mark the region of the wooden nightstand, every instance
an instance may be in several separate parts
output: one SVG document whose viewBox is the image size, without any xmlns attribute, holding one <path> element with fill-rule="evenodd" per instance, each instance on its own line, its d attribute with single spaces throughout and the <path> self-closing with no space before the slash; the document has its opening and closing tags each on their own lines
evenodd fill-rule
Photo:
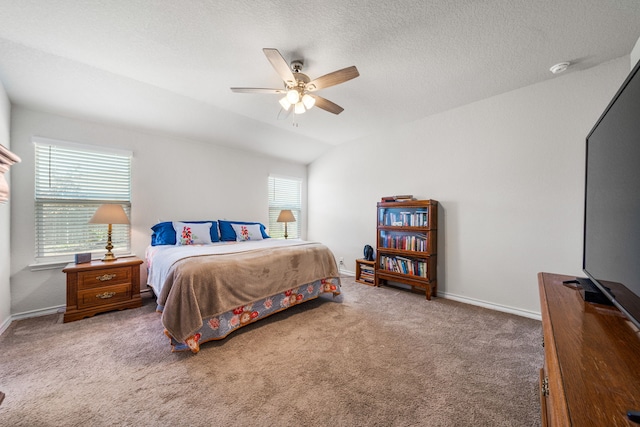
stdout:
<svg viewBox="0 0 640 427">
<path fill-rule="evenodd" d="M 98 313 L 115 310 L 141 307 L 142 303 L 140 295 L 140 265 L 144 262 L 140 259 L 135 257 L 128 257 L 106 262 L 99 260 L 80 264 L 70 263 L 62 270 L 67 276 L 67 304 L 64 316 L 64 323 L 79 320 L 85 317 L 90 317 Z"/>
</svg>

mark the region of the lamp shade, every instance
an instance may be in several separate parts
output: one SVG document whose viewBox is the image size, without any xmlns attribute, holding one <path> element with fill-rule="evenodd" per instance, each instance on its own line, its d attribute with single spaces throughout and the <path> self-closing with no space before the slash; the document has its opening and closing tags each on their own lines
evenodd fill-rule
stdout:
<svg viewBox="0 0 640 427">
<path fill-rule="evenodd" d="M 314 106 L 316 101 L 314 97 L 310 96 L 309 94 L 305 94 L 302 98 L 302 102 L 306 108 L 306 109 L 310 109 Z"/>
<path fill-rule="evenodd" d="M 290 89 L 289 91 L 288 89 L 286 96 L 288 100 L 291 104 L 293 104 L 297 103 L 300 99 L 300 95 L 298 91 L 294 89 Z"/>
<path fill-rule="evenodd" d="M 89 221 L 89 223 L 98 224 L 129 224 L 130 222 L 122 206 L 118 204 L 102 204 L 96 211 L 93 216 Z"/>
<path fill-rule="evenodd" d="M 276 221 L 279 222 L 286 222 L 284 223 L 291 222 L 295 222 L 296 220 L 291 210 L 281 210 L 281 211 Z"/>
<path fill-rule="evenodd" d="M 302 102 L 299 102 L 295 104 L 294 110 L 295 114 L 303 114 L 306 110 Z"/>
<path fill-rule="evenodd" d="M 282 98 L 279 101 L 280 104 L 284 110 L 288 111 L 292 104 L 288 101 L 287 97 L 286 96 Z"/>
</svg>

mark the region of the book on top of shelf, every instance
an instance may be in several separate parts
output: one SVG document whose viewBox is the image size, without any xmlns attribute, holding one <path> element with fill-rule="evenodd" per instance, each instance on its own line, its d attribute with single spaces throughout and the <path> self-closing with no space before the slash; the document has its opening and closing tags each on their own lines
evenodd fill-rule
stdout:
<svg viewBox="0 0 640 427">
<path fill-rule="evenodd" d="M 396 195 L 394 196 L 384 196 L 381 198 L 381 202 L 396 202 L 409 201 L 413 201 L 418 200 L 412 196 L 414 195 Z"/>
</svg>

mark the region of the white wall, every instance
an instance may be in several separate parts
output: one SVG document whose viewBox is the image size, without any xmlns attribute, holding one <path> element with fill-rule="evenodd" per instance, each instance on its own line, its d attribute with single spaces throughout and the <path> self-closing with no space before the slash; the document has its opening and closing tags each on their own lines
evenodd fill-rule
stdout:
<svg viewBox="0 0 640 427">
<path fill-rule="evenodd" d="M 422 199 L 432 198 L 440 202 L 438 261 L 438 291 L 449 297 L 535 317 L 540 313 L 536 273 L 542 271 L 577 275 L 581 273 L 583 189 L 585 137 L 628 74 L 629 56 L 583 71 L 572 71 L 547 81 L 426 118 L 381 134 L 338 147 L 310 165 L 308 179 L 309 239 L 321 239 L 330 246 L 337 258 L 344 257 L 347 269 L 354 271 L 354 259 L 361 257 L 364 244 L 375 246 L 376 204 L 382 195 L 411 194 Z"/>
<path fill-rule="evenodd" d="M 30 110 L 14 106 L 11 116 L 12 151 L 22 158 L 22 162 L 12 175 L 12 215 L 11 226 L 13 237 L 11 248 L 11 310 L 13 315 L 43 312 L 66 304 L 65 277 L 60 268 L 33 272 L 29 265 L 34 263 L 34 149 L 30 137 L 37 136 L 80 143 L 110 146 L 133 151 L 132 172 L 132 252 L 142 258 L 150 239 L 150 227 L 160 220 L 184 220 L 221 219 L 254 220 L 268 223 L 267 177 L 271 173 L 302 178 L 306 190 L 306 166 L 227 148 L 163 135 L 154 135 Z M 307 225 L 303 217 L 303 231 Z M 302 202 L 306 204 L 306 191 Z"/>
<path fill-rule="evenodd" d="M 8 326 L 10 319 L 10 303 L 11 299 L 10 284 L 10 209 L 9 204 L 0 204 L 0 334 Z M 10 103 L 3 85 L 0 81 L 0 143 L 10 149 L 10 114 L 11 110 Z M 9 176 L 11 172 L 5 174 Z"/>
</svg>

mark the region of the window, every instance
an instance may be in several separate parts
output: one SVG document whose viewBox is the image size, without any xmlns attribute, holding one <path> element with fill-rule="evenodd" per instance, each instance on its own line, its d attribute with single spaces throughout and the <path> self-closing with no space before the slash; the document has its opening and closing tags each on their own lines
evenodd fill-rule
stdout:
<svg viewBox="0 0 640 427">
<path fill-rule="evenodd" d="M 301 195 L 302 180 L 298 178 L 288 178 L 275 176 L 271 175 L 268 180 L 269 194 L 269 235 L 272 237 L 284 237 L 284 223 L 280 223 L 276 222 L 279 214 L 282 209 L 290 209 L 294 215 L 296 222 L 287 224 L 287 232 L 289 238 L 301 238 L 301 227 L 300 222 L 302 206 Z"/>
<path fill-rule="evenodd" d="M 120 203 L 129 217 L 131 204 L 131 153 L 106 148 L 82 145 L 40 138 L 32 138 L 35 145 L 35 216 L 36 258 L 40 261 L 56 261 L 68 259 L 70 255 L 81 252 L 104 252 L 107 239 L 107 225 L 93 224 L 87 223 L 102 203 Z M 130 252 L 130 225 L 114 224 L 112 234 L 113 252 Z"/>
</svg>

